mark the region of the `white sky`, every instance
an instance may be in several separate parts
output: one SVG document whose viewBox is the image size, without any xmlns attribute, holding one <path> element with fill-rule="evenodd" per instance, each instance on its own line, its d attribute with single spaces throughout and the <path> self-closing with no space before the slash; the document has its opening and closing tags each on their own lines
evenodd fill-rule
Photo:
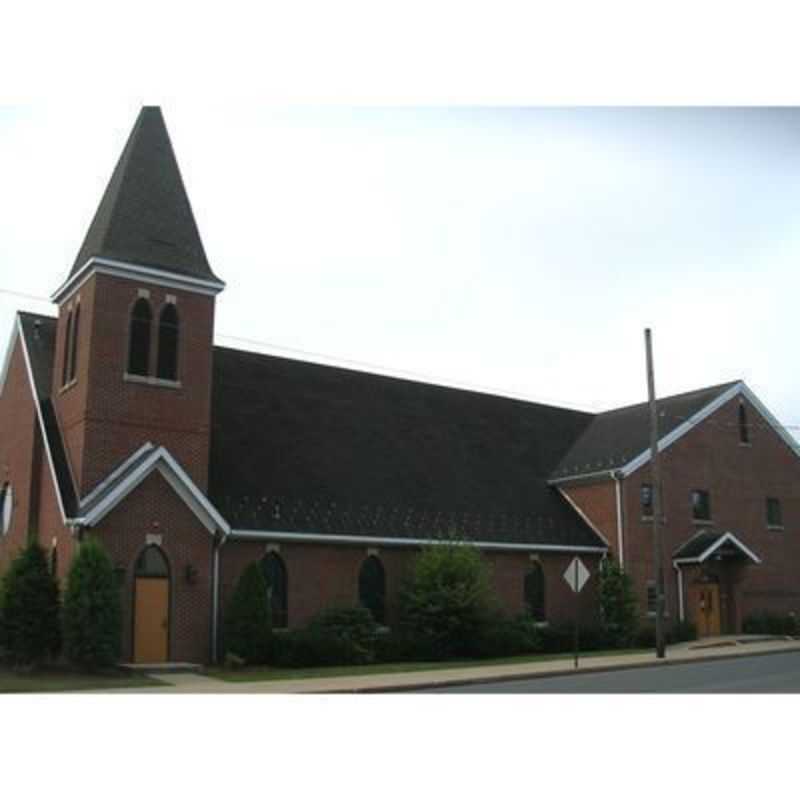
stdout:
<svg viewBox="0 0 800 800">
<path fill-rule="evenodd" d="M 800 424 L 793 332 L 800 250 L 800 111 L 763 109 L 309 108 L 164 104 L 163 109 L 209 259 L 229 288 L 218 298 L 218 343 L 239 346 L 226 335 L 264 342 L 254 348 L 284 354 L 290 348 L 383 367 L 391 373 L 408 373 L 593 410 L 642 401 L 646 393 L 642 328 L 654 330 L 658 393 L 667 394 L 743 377 L 785 425 Z M 7 107 L 0 112 L 0 288 L 47 297 L 67 274 L 139 109 L 126 105 L 83 110 L 77 118 L 61 106 Z M 49 305 L 0 294 L 0 329 L 5 339 L 15 307 L 47 312 Z"/>
</svg>

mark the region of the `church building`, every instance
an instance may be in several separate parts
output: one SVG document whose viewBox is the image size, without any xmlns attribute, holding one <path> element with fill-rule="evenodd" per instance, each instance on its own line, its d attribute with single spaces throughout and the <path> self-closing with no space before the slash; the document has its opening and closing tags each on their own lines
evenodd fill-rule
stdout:
<svg viewBox="0 0 800 800">
<path fill-rule="evenodd" d="M 234 585 L 247 564 L 259 561 L 267 579 L 275 628 L 299 628 L 327 606 L 365 604 L 382 625 L 394 625 L 399 590 L 416 553 L 426 544 L 449 536 L 472 542 L 490 563 L 498 598 L 511 614 L 527 610 L 543 623 L 571 620 L 578 602 L 586 622 L 597 617 L 597 574 L 601 558 L 616 558 L 633 577 L 643 618 L 654 611 L 652 503 L 646 403 L 596 414 L 213 345 L 215 305 L 226 285 L 208 262 L 159 107 L 142 108 L 71 270 L 52 296 L 54 316 L 18 312 L 0 373 L 0 575 L 30 536 L 39 539 L 62 586 L 80 541 L 90 535 L 100 538 L 114 561 L 123 601 L 123 661 L 147 662 L 212 662 L 222 655 L 221 620 Z M 691 620 L 703 635 L 738 631 L 749 614 L 800 612 L 800 447 L 743 382 L 737 381 L 659 400 L 666 600 L 669 623 Z M 577 600 L 562 575 L 577 555 L 589 571 L 590 579 Z"/>
</svg>

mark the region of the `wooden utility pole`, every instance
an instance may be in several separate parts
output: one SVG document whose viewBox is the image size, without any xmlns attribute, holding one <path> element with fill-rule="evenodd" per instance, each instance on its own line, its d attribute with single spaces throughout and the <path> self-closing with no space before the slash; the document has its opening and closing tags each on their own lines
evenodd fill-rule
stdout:
<svg viewBox="0 0 800 800">
<path fill-rule="evenodd" d="M 661 518 L 662 514 L 660 469 L 658 447 L 658 428 L 651 335 L 651 331 L 648 327 L 645 332 L 648 390 L 650 417 L 650 434 L 651 468 L 653 500 L 653 553 L 656 595 L 656 654 L 658 658 L 665 658 L 664 615 L 664 590 L 663 557 L 661 535 Z"/>
</svg>

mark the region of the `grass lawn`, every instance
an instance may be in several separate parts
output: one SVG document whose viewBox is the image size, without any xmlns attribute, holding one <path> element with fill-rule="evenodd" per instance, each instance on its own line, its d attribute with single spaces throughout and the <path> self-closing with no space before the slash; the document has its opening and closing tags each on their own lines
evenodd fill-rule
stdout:
<svg viewBox="0 0 800 800">
<path fill-rule="evenodd" d="M 523 665 L 555 660 L 572 659 L 572 653 L 559 654 L 525 655 L 499 659 L 477 659 L 454 661 L 389 663 L 354 666 L 303 668 L 279 668 L 265 667 L 245 668 L 238 670 L 230 670 L 222 668 L 214 668 L 207 671 L 208 676 L 232 682 L 266 681 L 382 674 L 389 674 L 497 665 Z M 647 649 L 613 650 L 597 651 L 579 654 L 581 661 L 588 658 L 614 654 L 621 655 L 651 652 Z"/>
<path fill-rule="evenodd" d="M 144 675 L 135 674 L 125 671 L 111 671 L 94 674 L 75 672 L 67 669 L 49 668 L 27 672 L 18 672 L 2 667 L 0 671 L 0 693 L 38 693 L 65 692 L 90 689 L 112 689 L 154 686 L 163 686 L 163 682 Z"/>
</svg>

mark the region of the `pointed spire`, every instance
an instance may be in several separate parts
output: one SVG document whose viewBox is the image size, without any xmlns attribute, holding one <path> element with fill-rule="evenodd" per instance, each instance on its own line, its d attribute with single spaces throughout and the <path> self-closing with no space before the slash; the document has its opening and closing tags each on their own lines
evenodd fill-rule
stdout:
<svg viewBox="0 0 800 800">
<path fill-rule="evenodd" d="M 144 106 L 140 113 L 110 180 L 70 274 L 75 275 L 93 255 L 210 280 L 217 280 L 208 263 L 160 108 L 156 106 Z"/>
</svg>

